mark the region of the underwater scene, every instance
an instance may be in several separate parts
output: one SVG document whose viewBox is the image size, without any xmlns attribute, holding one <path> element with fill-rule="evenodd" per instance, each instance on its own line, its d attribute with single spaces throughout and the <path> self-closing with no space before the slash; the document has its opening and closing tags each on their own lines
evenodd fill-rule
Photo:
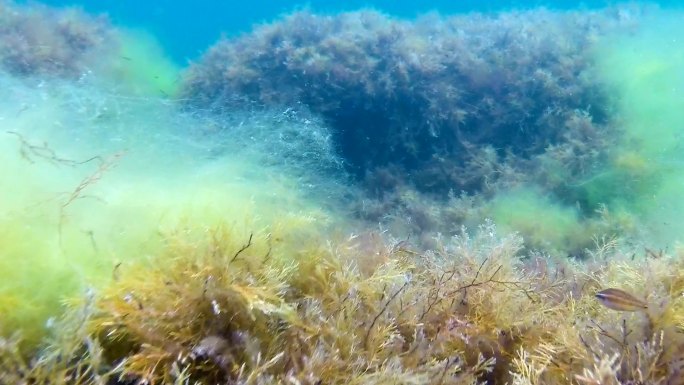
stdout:
<svg viewBox="0 0 684 385">
<path fill-rule="evenodd" d="M 684 3 L 555 2 L 401 1 L 222 2 L 136 1 L 0 1 L 0 384 L 138 385 L 149 384 L 321 385 L 336 384 L 684 385 Z"/>
</svg>

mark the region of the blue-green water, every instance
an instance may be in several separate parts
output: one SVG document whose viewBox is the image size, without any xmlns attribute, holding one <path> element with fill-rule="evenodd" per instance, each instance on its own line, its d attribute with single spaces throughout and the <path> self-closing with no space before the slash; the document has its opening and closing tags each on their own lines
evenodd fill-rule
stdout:
<svg viewBox="0 0 684 385">
<path fill-rule="evenodd" d="M 353 0 L 343 1 L 315 0 L 306 2 L 273 0 L 261 0 L 244 2 L 231 0 L 226 1 L 214 0 L 193 1 L 167 0 L 148 1 L 120 0 L 82 1 L 48 0 L 41 3 L 58 6 L 77 5 L 90 12 L 108 14 L 116 24 L 142 28 L 156 35 L 170 55 L 181 64 L 196 58 L 223 34 L 232 35 L 247 31 L 255 24 L 270 21 L 285 13 L 304 8 L 317 12 L 333 13 L 364 8 L 374 8 L 394 16 L 409 18 L 426 12 L 435 11 L 446 14 L 477 11 L 484 12 L 532 8 L 541 6 L 555 9 L 582 8 L 595 8 L 615 4 L 615 1 L 602 0 L 579 2 L 568 0 L 544 1 L 493 1 L 465 0 L 455 1 L 445 0 L 416 2 L 405 0 L 401 1 L 393 0 Z M 659 5 L 676 6 L 682 2 L 674 0 L 670 1 L 659 1 Z"/>
</svg>

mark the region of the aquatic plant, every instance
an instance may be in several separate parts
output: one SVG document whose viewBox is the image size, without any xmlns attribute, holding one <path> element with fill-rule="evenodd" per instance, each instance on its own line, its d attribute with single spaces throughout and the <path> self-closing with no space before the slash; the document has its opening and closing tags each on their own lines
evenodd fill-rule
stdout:
<svg viewBox="0 0 684 385">
<path fill-rule="evenodd" d="M 0 71 L 16 76 L 44 80 L 55 78 L 75 80 L 91 84 L 101 79 L 113 89 L 130 94 L 136 93 L 141 95 L 171 97 L 175 95 L 180 68 L 166 56 L 156 40 L 143 32 L 112 26 L 106 16 L 93 16 L 74 8 L 54 8 L 37 4 L 19 5 L 3 0 L 0 11 Z"/>
<path fill-rule="evenodd" d="M 618 117 L 620 106 L 596 64 L 606 37 L 639 31 L 641 18 L 653 11 L 649 8 L 624 6 L 593 11 L 552 11 L 540 9 L 486 15 L 474 14 L 452 16 L 424 15 L 415 20 L 400 20 L 369 10 L 326 16 L 298 12 L 239 37 L 222 39 L 188 70 L 181 90 L 186 106 L 203 108 L 221 114 L 236 108 L 268 106 L 305 106 L 331 125 L 332 142 L 345 164 L 364 188 L 353 208 L 359 217 L 406 235 L 422 239 L 421 245 L 431 248 L 431 237 L 438 233 L 451 235 L 463 224 L 477 225 L 490 216 L 502 217 L 501 203 L 510 190 L 533 190 L 553 204 L 544 205 L 551 213 L 571 213 L 565 227 L 573 234 L 552 230 L 526 212 L 513 207 L 507 218 L 517 218 L 511 230 L 523 233 L 527 247 L 580 256 L 595 235 L 634 234 L 637 229 L 628 217 L 636 214 L 617 202 L 640 199 L 647 190 L 630 183 L 642 157 L 616 156 L 614 150 L 623 129 Z M 624 185 L 636 187 L 627 196 L 619 191 Z M 543 228 L 556 235 L 554 241 L 538 230 Z"/>
<path fill-rule="evenodd" d="M 357 132 L 363 150 L 373 151 L 370 141 L 391 147 L 355 164 L 367 170 L 375 198 L 358 201 L 359 210 L 383 220 L 377 232 L 359 226 L 349 236 L 346 218 L 333 208 L 349 190 L 342 188 L 341 160 L 333 154 L 337 139 L 325 123 L 340 106 L 313 103 L 310 98 L 335 95 L 324 81 L 303 89 L 287 70 L 280 83 L 299 93 L 296 105 L 288 89 L 252 89 L 253 83 L 234 95 L 229 87 L 196 102 L 210 109 L 179 108 L 169 99 L 114 92 L 107 82 L 125 78 L 142 81 L 156 71 L 145 59 L 134 64 L 144 76 L 104 71 L 115 79 L 82 78 L 72 84 L 47 79 L 37 85 L 0 74 L 0 85 L 11 97 L 0 102 L 1 183 L 9 194 L 0 204 L 0 384 L 276 384 L 679 384 L 684 374 L 684 256 L 680 249 L 644 249 L 607 234 L 630 234 L 657 217 L 643 195 L 655 192 L 658 199 L 674 197 L 681 179 L 662 158 L 675 149 L 659 152 L 662 141 L 642 135 L 653 106 L 670 110 L 680 99 L 650 104 L 631 115 L 583 108 L 543 110 L 536 104 L 521 121 L 538 133 L 528 136 L 510 130 L 520 110 L 514 105 L 542 83 L 520 84 L 524 65 L 501 72 L 496 66 L 511 59 L 495 55 L 502 42 L 550 49 L 551 73 L 568 64 L 574 76 L 585 69 L 585 48 L 531 32 L 552 20 L 560 38 L 575 22 L 588 47 L 597 35 L 627 21 L 625 15 L 534 12 L 427 19 L 420 24 L 394 20 L 369 12 L 332 17 L 299 14 L 225 45 L 237 50 L 255 40 L 263 47 L 280 46 L 261 39 L 266 30 L 295 41 L 282 49 L 316 61 L 322 52 L 344 65 L 319 76 L 354 90 L 363 102 L 372 94 L 415 105 L 402 82 L 397 98 L 362 73 L 371 58 L 402 58 L 405 68 L 392 69 L 393 80 L 415 81 L 418 102 L 446 100 L 451 89 L 440 88 L 431 96 L 427 84 L 455 72 L 470 91 L 432 109 L 423 104 L 421 116 L 437 116 L 437 110 L 471 100 L 479 110 L 466 110 L 467 125 L 449 126 L 460 117 L 439 117 L 440 126 L 422 125 L 417 117 L 403 115 L 410 130 L 382 139 L 382 130 L 399 130 L 399 123 L 380 116 L 378 136 L 366 125 L 369 143 Z M 542 93 L 553 103 L 603 101 L 587 72 L 577 101 L 564 89 L 575 77 L 566 77 Z M 614 116 L 632 117 L 625 144 L 611 135 Z M 271 68 L 272 53 L 264 50 L 258 58 L 244 54 L 254 68 Z M 448 175 L 449 182 L 416 189 L 426 175 Z M 461 43 L 472 47 L 491 67 L 468 56 Z M 566 252 L 586 248 L 583 260 L 565 258 Z M 620 195 L 606 187 L 624 184 L 634 193 Z M 655 78 L 635 75 L 637 91 Z M 470 232 L 454 223 L 486 223 Z M 676 71 L 662 71 L 661 61 L 654 72 L 669 80 Z M 625 100 L 605 104 L 626 113 Z M 472 95 L 496 95 L 496 102 L 479 100 Z M 462 134 L 454 143 L 441 129 Z M 321 29 L 332 31 L 307 47 Z M 246 71 L 241 78 L 254 82 L 257 76 Z M 490 216 L 502 225 L 498 228 L 482 218 Z M 417 236 L 395 238 L 402 229 Z M 367 111 L 383 110 L 375 100 Z M 154 93 L 160 81 L 141 92 Z M 450 72 L 440 67 L 446 63 L 459 70 Z M 672 135 L 664 123 L 658 133 Z M 304 60 L 294 55 L 294 69 Z M 358 115 L 367 124 L 371 113 Z M 261 98 L 245 98 L 257 90 Z M 553 256 L 534 249 L 554 250 Z"/>
<path fill-rule="evenodd" d="M 684 281 L 680 256 L 623 256 L 611 242 L 598 243 L 590 263 L 576 263 L 544 257 L 520 258 L 521 239 L 514 237 L 500 238 L 491 224 L 471 235 L 465 232 L 450 240 L 441 240 L 438 250 L 417 254 L 408 242 L 359 234 L 324 245 L 313 242 L 296 250 L 274 242 L 266 233 L 244 235 L 228 228 L 216 228 L 211 232 L 167 232 L 167 250 L 155 257 L 161 262 L 142 269 L 133 266 L 116 269 L 113 284 L 89 297 L 82 305 L 72 304 L 75 316 L 63 321 L 72 328 L 57 329 L 53 344 L 29 363 L 18 364 L 11 339 L 0 344 L 1 381 L 101 383 L 326 383 L 377 384 L 392 381 L 401 383 L 506 384 L 678 383 L 684 358 L 684 340 L 681 336 Z M 645 298 L 648 310 L 623 314 L 603 306 L 593 295 L 615 286 Z"/>
<path fill-rule="evenodd" d="M 497 175 L 484 175 L 470 169 L 482 146 L 491 146 L 495 163 L 502 163 L 507 155 L 524 159 L 544 153 L 550 148 L 572 148 L 576 156 L 585 159 L 601 149 L 602 140 L 586 141 L 580 146 L 572 139 L 588 134 L 589 129 L 607 136 L 606 96 L 590 70 L 592 65 L 591 48 L 597 37 L 632 22 L 619 18 L 617 9 L 596 12 L 556 12 L 536 10 L 488 15 L 473 14 L 454 16 L 426 15 L 414 21 L 400 20 L 372 11 L 361 11 L 329 16 L 298 12 L 273 23 L 257 27 L 250 34 L 220 41 L 192 66 L 185 77 L 183 93 L 191 105 L 218 109 L 229 108 L 246 99 L 260 104 L 289 106 L 302 103 L 332 124 L 335 142 L 341 154 L 360 179 L 366 178 L 370 191 L 375 192 L 378 178 L 394 187 L 407 183 L 424 192 L 479 191 L 497 179 Z M 583 116 L 588 129 L 576 125 L 578 115 Z M 569 168 L 573 178 L 578 169 Z"/>
<path fill-rule="evenodd" d="M 15 75 L 50 75 L 73 78 L 77 78 L 88 70 L 87 64 L 98 54 L 107 53 L 113 44 L 112 28 L 106 17 L 94 17 L 74 8 L 70 9 L 56 9 L 38 5 L 26 6 L 19 6 L 10 1 L 3 0 L 0 6 L 0 68 Z"/>
<path fill-rule="evenodd" d="M 167 98 L 143 97 L 139 92 L 117 93 L 118 79 L 84 79 L 74 82 L 45 78 L 39 84 L 0 73 L 0 88 L 9 96 L 0 102 L 0 149 L 4 157 L 0 167 L 0 183 L 3 187 L 3 198 L 0 204 L 0 306 L 0 338 L 22 333 L 22 349 L 33 350 L 46 332 L 46 322 L 60 315 L 62 300 L 79 292 L 86 286 L 100 287 L 110 281 L 114 266 L 144 259 L 165 243 L 159 232 L 169 228 L 208 228 L 227 221 L 260 229 L 269 228 L 275 238 L 314 227 L 320 232 L 332 219 L 330 213 L 342 193 L 338 183 L 343 175 L 331 148 L 326 127 L 316 118 L 307 116 L 304 111 L 245 111 L 217 117 L 179 111 Z"/>
<path fill-rule="evenodd" d="M 512 189 L 536 190 L 547 201 L 549 212 L 575 212 L 572 234 L 555 233 L 565 241 L 555 242 L 531 228 L 545 228 L 537 218 L 511 230 L 523 232 L 528 247 L 581 256 L 595 235 L 619 235 L 646 246 L 671 247 L 681 233 L 670 213 L 682 211 L 675 196 L 681 193 L 677 151 L 680 94 L 668 84 L 680 84 L 681 51 L 665 37 L 678 34 L 675 17 L 651 8 L 620 7 L 593 12 L 555 12 L 539 10 L 491 15 L 429 16 L 413 21 L 396 20 L 370 11 L 326 17 L 302 13 L 260 28 L 247 35 L 219 42 L 189 73 L 185 93 L 196 98 L 188 102 L 222 111 L 249 101 L 258 105 L 307 105 L 333 125 L 333 140 L 347 164 L 364 182 L 366 192 L 355 209 L 364 218 L 424 240 L 429 249 L 431 235 L 438 233 L 453 234 L 460 224 L 476 224 L 496 213 L 498 202 Z M 461 123 L 439 115 L 460 109 L 469 113 Z M 336 77 L 333 64 L 349 70 L 354 76 Z M 428 92 L 432 101 L 441 100 L 440 109 L 425 108 Z M 395 69 L 402 63 L 413 63 L 402 77 Z M 530 215 L 511 206 L 510 218 Z M 500 52 L 515 52 L 499 59 Z M 550 75 L 552 83 L 540 81 Z M 485 108 L 486 99 L 495 104 Z"/>
</svg>

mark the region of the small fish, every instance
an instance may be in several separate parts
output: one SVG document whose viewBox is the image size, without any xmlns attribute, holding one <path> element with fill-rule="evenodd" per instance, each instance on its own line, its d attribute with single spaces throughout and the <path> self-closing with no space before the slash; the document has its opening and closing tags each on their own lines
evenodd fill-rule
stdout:
<svg viewBox="0 0 684 385">
<path fill-rule="evenodd" d="M 619 311 L 627 311 L 632 312 L 646 309 L 648 307 L 647 303 L 622 290 L 613 288 L 609 288 L 598 292 L 594 295 L 601 303 L 603 305 L 608 308 Z"/>
</svg>

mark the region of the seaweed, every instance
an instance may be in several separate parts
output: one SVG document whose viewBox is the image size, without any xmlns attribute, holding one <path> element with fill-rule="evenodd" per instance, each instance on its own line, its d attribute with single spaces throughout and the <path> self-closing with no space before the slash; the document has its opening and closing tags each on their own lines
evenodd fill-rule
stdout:
<svg viewBox="0 0 684 385">
<path fill-rule="evenodd" d="M 368 11 L 326 17 L 301 12 L 237 39 L 220 43 L 190 72 L 185 91 L 193 95 L 182 118 L 159 121 L 193 133 L 178 140 L 184 146 L 195 145 L 212 163 L 201 179 L 172 167 L 155 168 L 202 187 L 178 192 L 211 202 L 196 221 L 154 218 L 154 248 L 137 243 L 149 226 L 138 206 L 151 203 L 135 194 L 134 214 L 105 222 L 102 228 L 123 223 L 132 238 L 114 237 L 117 261 L 86 293 L 65 298 L 63 315 L 47 320 L 48 335 L 38 345 L 20 328 L 0 337 L 0 384 L 389 384 L 679 384 L 684 370 L 684 260 L 681 249 L 642 249 L 626 237 L 644 225 L 628 205 L 622 208 L 607 187 L 641 175 L 650 187 L 634 181 L 631 201 L 661 186 L 638 147 L 608 151 L 615 140 L 610 106 L 589 69 L 588 50 L 597 36 L 632 23 L 614 10 L 580 13 L 537 10 L 494 15 L 432 16 L 411 23 Z M 307 203 L 289 198 L 280 184 L 257 184 L 252 162 L 219 163 L 225 153 L 248 155 L 271 177 L 277 174 L 306 194 L 337 184 L 303 171 L 338 173 L 342 162 L 329 151 L 336 145 L 368 189 L 356 208 L 367 218 L 380 219 L 378 231 L 359 223 L 347 236 L 346 217 L 335 218 L 335 231 L 322 231 Z M 18 160 L 31 166 L 78 166 L 90 161 L 73 161 L 51 144 L 14 130 Z M 78 176 L 56 209 L 76 211 L 84 196 L 120 159 L 92 157 L 98 168 L 91 174 Z M 117 100 L 115 118 L 141 110 L 155 119 L 177 112 L 135 99 Z M 90 93 L 76 117 L 65 119 L 111 128 Z M 647 305 L 634 308 L 606 307 L 595 296 L 607 292 L 632 293 Z M 246 211 L 226 209 L 225 186 L 252 199 Z M 91 256 L 92 231 L 79 235 L 73 258 Z M 216 184 L 224 173 L 237 171 L 255 185 Z M 168 153 L 155 161 L 166 162 L 176 141 L 144 136 Z M 144 181 L 151 173 L 134 164 L 127 170 Z M 215 116 L 189 107 L 193 103 L 214 109 Z M 344 141 L 357 142 L 362 152 L 350 153 Z M 164 194 L 180 186 L 156 181 Z M 212 143 L 220 133 L 230 135 L 231 143 Z M 28 305 L 3 297 L 4 308 Z M 60 101 L 59 88 L 42 96 Z M 324 121 L 334 124 L 332 144 Z M 63 93 L 82 97 L 85 87 Z M 362 122 L 346 135 L 338 129 Z M 511 48 L 510 56 L 496 54 L 504 46 Z M 96 217 L 88 205 L 80 214 Z M 24 115 L 29 107 L 7 109 Z M 51 104 L 30 107 L 49 112 Z M 75 48 L 89 44 L 73 38 Z M 231 202 L 244 210 L 244 201 Z M 320 194 L 339 197 L 339 191 Z"/>
<path fill-rule="evenodd" d="M 243 36 L 221 40 L 187 71 L 182 92 L 189 105 L 223 111 L 245 103 L 270 106 L 303 104 L 332 124 L 334 141 L 351 172 L 368 185 L 368 192 L 391 193 L 393 187 L 412 186 L 420 191 L 444 195 L 450 190 L 477 193 L 504 176 L 473 169 L 483 147 L 491 148 L 495 167 L 508 155 L 520 160 L 511 163 L 519 173 L 544 172 L 525 160 L 546 154 L 566 164 L 570 178 L 581 178 L 587 170 L 583 168 L 603 150 L 603 145 L 611 136 L 609 97 L 593 72 L 592 50 L 597 37 L 625 29 L 635 24 L 619 17 L 619 9 L 576 12 L 561 12 L 539 9 L 495 14 L 472 14 L 452 16 L 426 15 L 414 20 L 399 20 L 375 11 L 364 10 L 328 16 L 297 12 L 275 22 L 258 27 Z M 561 150 L 574 156 L 561 156 Z"/>
<path fill-rule="evenodd" d="M 20 6 L 8 1 L 3 0 L 0 9 L 0 67 L 12 74 L 24 76 L 47 75 L 73 79 L 77 79 L 89 70 L 87 65 L 97 53 L 108 52 L 114 45 L 113 29 L 105 17 L 93 17 L 75 8 L 67 9 L 59 9 L 36 5 L 30 6 Z"/>
<path fill-rule="evenodd" d="M 645 255 L 634 260 L 608 244 L 594 254 L 612 261 L 608 265 L 600 259 L 579 264 L 545 257 L 521 258 L 522 242 L 518 237 L 500 237 L 489 223 L 471 235 L 464 231 L 431 252 L 417 253 L 408 241 L 365 238 L 385 257 L 380 261 L 362 252 L 356 238 L 294 251 L 270 247 L 265 234 L 255 233 L 240 241 L 231 230 L 217 228 L 209 238 L 188 237 L 186 232 L 167 234 L 167 252 L 156 257 L 162 262 L 142 269 L 133 266 L 117 271 L 118 280 L 79 304 L 74 302 L 64 325 L 72 325 L 56 331 L 67 344 L 53 344 L 28 363 L 16 365 L 11 340 L 4 340 L 0 354 L 4 371 L 0 381 L 25 380 L 56 383 L 274 383 L 329 384 L 422 383 L 440 384 L 675 383 L 680 376 L 684 344 L 679 331 L 684 323 L 681 312 L 683 283 L 679 257 Z M 593 298 L 598 289 L 617 285 L 644 295 L 650 307 L 645 313 L 620 313 L 606 308 Z M 65 370 L 51 370 L 56 359 Z M 359 273 L 368 256 L 374 261 Z"/>
<path fill-rule="evenodd" d="M 413 236 L 419 239 L 417 246 L 428 249 L 435 245 L 430 239 L 438 234 L 453 235 L 461 225 L 475 226 L 490 218 L 525 237 L 527 248 L 581 257 L 595 235 L 635 236 L 638 230 L 628 222 L 635 213 L 619 203 L 637 201 L 651 190 L 648 182 L 634 183 L 634 179 L 652 176 L 646 168 L 638 176 L 639 158 L 617 151 L 624 128 L 619 118 L 620 102 L 597 65 L 598 50 L 608 37 L 634 33 L 652 11 L 651 7 L 626 5 L 590 11 L 554 11 L 539 9 L 483 14 L 476 13 L 446 16 L 434 13 L 409 20 L 398 19 L 369 9 L 328 16 L 299 11 L 237 37 L 223 38 L 186 71 L 181 91 L 186 109 L 204 108 L 220 116 L 244 108 L 303 107 L 320 117 L 331 126 L 331 143 L 361 190 L 349 204 L 358 217 L 392 231 L 398 237 Z M 551 220 L 534 217 L 530 206 L 517 210 L 506 204 L 517 191 L 530 192 L 536 209 L 545 210 Z"/>
</svg>

